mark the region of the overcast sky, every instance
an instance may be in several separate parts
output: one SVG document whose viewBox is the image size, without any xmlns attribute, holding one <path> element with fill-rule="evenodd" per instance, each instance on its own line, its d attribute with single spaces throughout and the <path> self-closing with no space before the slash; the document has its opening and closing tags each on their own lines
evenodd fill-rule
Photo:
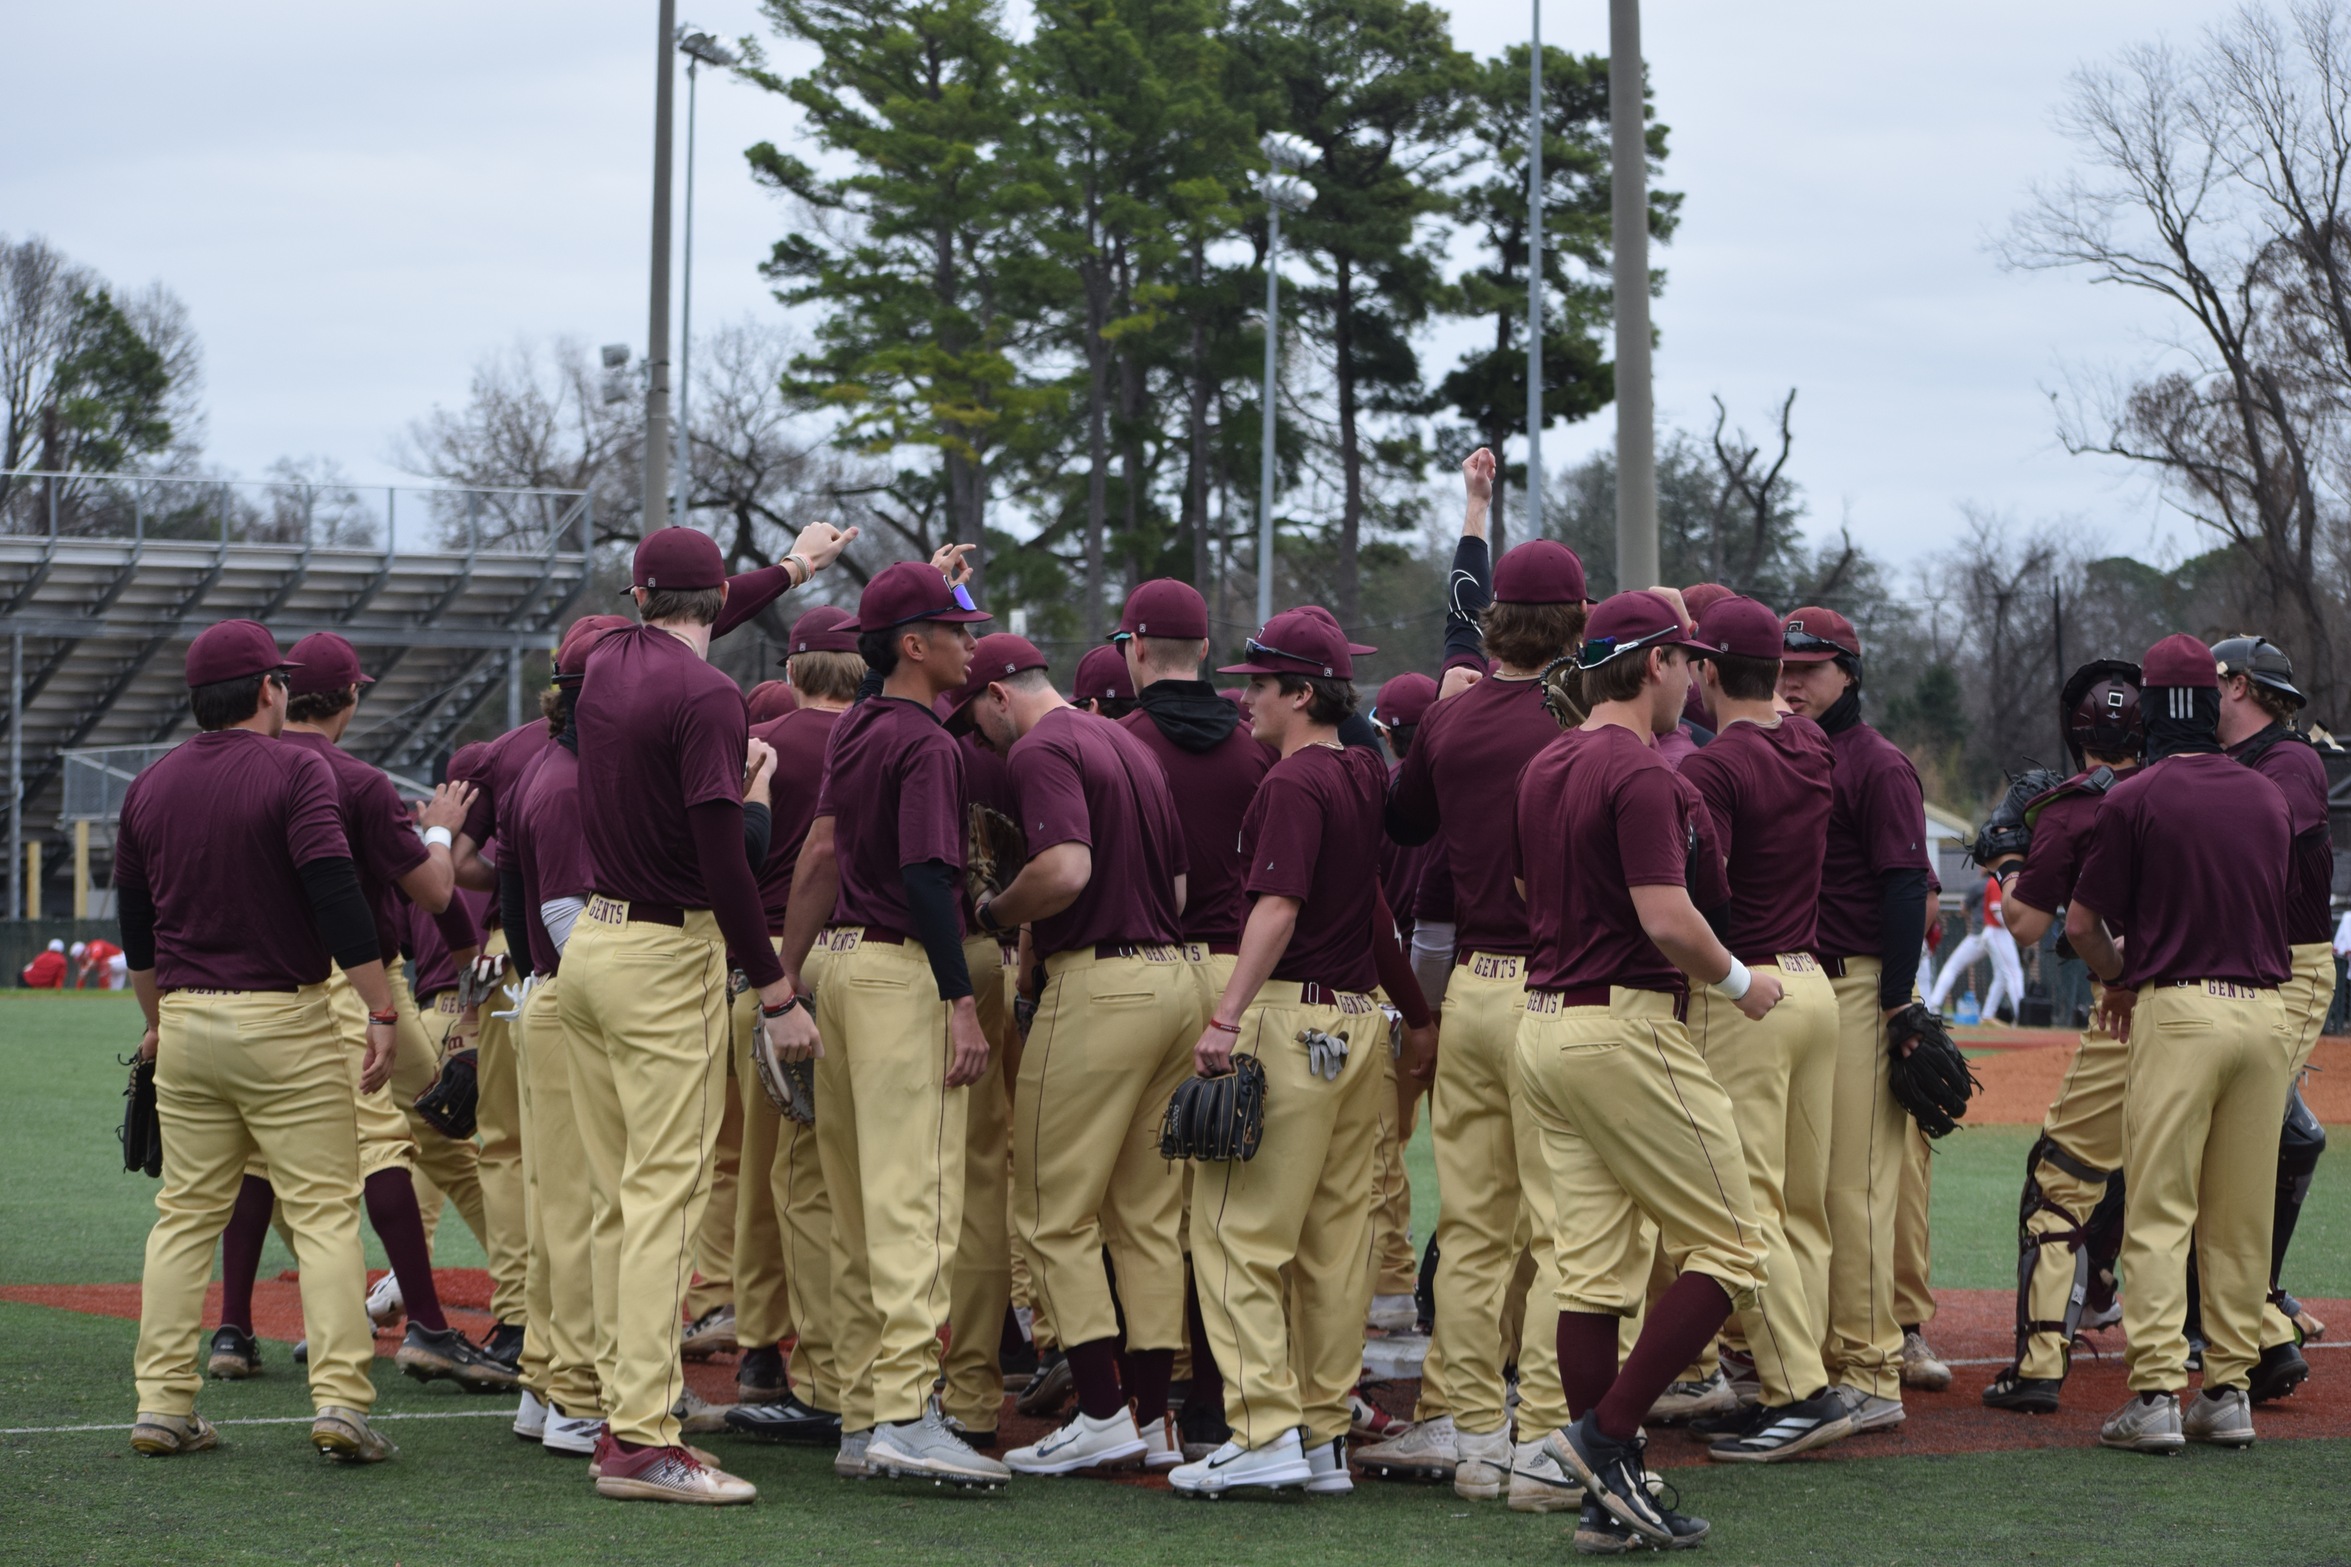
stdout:
<svg viewBox="0 0 2351 1567">
<path fill-rule="evenodd" d="M 0 131 L 0 233 L 36 233 L 127 286 L 161 279 L 185 298 L 205 347 L 210 460 L 251 477 L 279 456 L 328 456 L 364 482 L 393 482 L 392 440 L 416 414 L 463 401 L 470 368 L 487 350 L 555 335 L 644 345 L 655 7 L 647 0 L 412 0 L 398 8 L 85 0 L 11 11 Z M 1657 313 L 1659 425 L 1705 425 L 1713 393 L 1758 432 L 1786 388 L 1799 387 L 1795 473 L 1819 527 L 1847 519 L 1863 544 L 1899 562 L 1950 538 L 1966 502 L 2031 520 L 2075 518 L 2118 549 L 2158 553 L 2176 530 L 2143 482 L 2056 449 L 2047 394 L 2070 365 L 2131 367 L 2152 357 L 2157 307 L 2068 277 L 2004 273 L 1989 248 L 2036 181 L 2068 166 L 2050 114 L 2075 66 L 2161 34 L 2189 43 L 2224 10 L 2209 0 L 1981 0 L 1967 7 L 1651 0 L 1645 46 L 1672 149 L 1667 183 L 1687 196 Z M 785 216 L 744 174 L 743 146 L 794 134 L 783 105 L 752 88 L 705 75 L 701 102 L 695 312 L 700 323 L 776 310 L 755 271 Z M 1524 5 L 1464 0 L 1454 8 L 1458 42 L 1484 55 L 1526 35 Z M 1607 49 L 1603 0 L 1552 1 L 1545 39 L 1578 52 Z M 683 19 L 726 36 L 759 29 L 753 0 L 686 0 Z M 1613 438 L 1606 414 L 1547 441 L 1550 464 Z"/>
</svg>

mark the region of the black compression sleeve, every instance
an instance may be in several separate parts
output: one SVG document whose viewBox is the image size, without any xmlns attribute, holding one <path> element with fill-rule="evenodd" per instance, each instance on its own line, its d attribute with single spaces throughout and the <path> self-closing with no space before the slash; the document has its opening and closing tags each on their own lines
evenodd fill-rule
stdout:
<svg viewBox="0 0 2351 1567">
<path fill-rule="evenodd" d="M 772 830 L 772 812 L 768 805 L 756 802 L 745 802 L 743 809 L 743 837 L 746 860 L 755 877 L 764 867 L 769 853 Z"/>
<path fill-rule="evenodd" d="M 689 807 L 687 813 L 710 909 L 736 965 L 742 968 L 753 986 L 762 988 L 783 979 L 782 968 L 767 937 L 766 923 L 755 878 L 744 858 L 745 836 L 740 802 L 721 799 Z"/>
<path fill-rule="evenodd" d="M 127 969 L 142 972 L 152 970 L 155 962 L 154 933 L 155 913 L 150 892 L 143 886 L 118 886 L 116 891 L 119 928 Z"/>
<path fill-rule="evenodd" d="M 1881 1006 L 1889 1011 L 1911 1002 L 1926 923 L 1926 905 L 1929 895 L 1928 872 L 1921 867 L 1881 872 Z"/>
<path fill-rule="evenodd" d="M 1385 753 L 1378 729 L 1359 711 L 1351 714 L 1337 726 L 1337 736 L 1344 746 L 1363 746 L 1384 759 Z"/>
<path fill-rule="evenodd" d="M 930 860 L 902 867 L 901 874 L 916 935 L 926 950 L 941 1000 L 951 1000 L 974 995 L 964 955 L 953 869 L 942 861 Z"/>
<path fill-rule="evenodd" d="M 529 937 L 531 911 L 527 907 L 527 897 L 517 855 L 508 852 L 502 856 L 498 871 L 498 892 L 502 927 L 508 934 L 508 960 L 511 970 L 519 979 L 535 972 Z"/>
<path fill-rule="evenodd" d="M 374 919 L 362 892 L 355 864 L 347 855 L 312 860 L 297 867 L 312 909 L 318 933 L 336 963 L 347 972 L 382 958 Z"/>
<path fill-rule="evenodd" d="M 1465 536 L 1458 543 L 1447 587 L 1443 668 L 1466 662 L 1482 670 L 1486 667 L 1478 616 L 1492 601 L 1490 547 L 1485 539 Z"/>
</svg>

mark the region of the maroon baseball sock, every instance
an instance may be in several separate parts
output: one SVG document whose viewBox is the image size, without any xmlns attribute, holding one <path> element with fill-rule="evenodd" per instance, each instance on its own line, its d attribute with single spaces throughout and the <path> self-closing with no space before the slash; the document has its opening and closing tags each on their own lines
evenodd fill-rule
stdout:
<svg viewBox="0 0 2351 1567">
<path fill-rule="evenodd" d="M 1068 1347 L 1066 1354 L 1071 1369 L 1081 1411 L 1092 1419 L 1101 1420 L 1116 1415 L 1126 1404 L 1120 1385 L 1116 1340 L 1103 1338 Z"/>
<path fill-rule="evenodd" d="M 222 1324 L 252 1332 L 253 1293 L 261 1254 L 266 1241 L 274 1203 L 274 1191 L 266 1179 L 248 1174 L 244 1178 L 222 1238 L 222 1264 L 223 1286 Z"/>
<path fill-rule="evenodd" d="M 1684 1273 L 1659 1297 L 1619 1375 L 1594 1410 L 1594 1423 L 1603 1435 L 1619 1442 L 1632 1439 L 1657 1396 L 1699 1355 L 1730 1314 L 1730 1299 L 1719 1281 L 1702 1273 Z"/>
<path fill-rule="evenodd" d="M 365 1179 L 364 1192 L 367 1215 L 399 1283 L 405 1312 L 413 1322 L 431 1332 L 445 1331 L 448 1325 L 440 1307 L 430 1265 L 430 1254 L 412 1181 L 407 1170 L 396 1167 L 375 1172 Z"/>
<path fill-rule="evenodd" d="M 1146 1426 L 1163 1418 L 1167 1415 L 1174 1356 L 1173 1349 L 1129 1351 L 1131 1371 L 1126 1387 L 1134 1406 L 1138 1426 Z"/>
<path fill-rule="evenodd" d="M 1599 1403 L 1617 1377 L 1619 1319 L 1613 1315 L 1562 1311 L 1558 1317 L 1555 1340 L 1562 1389 L 1571 1417 L 1579 1418 Z"/>
</svg>

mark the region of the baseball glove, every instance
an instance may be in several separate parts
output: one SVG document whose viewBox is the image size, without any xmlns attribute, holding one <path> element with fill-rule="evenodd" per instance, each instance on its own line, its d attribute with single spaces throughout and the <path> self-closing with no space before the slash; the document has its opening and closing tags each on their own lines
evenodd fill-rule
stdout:
<svg viewBox="0 0 2351 1567">
<path fill-rule="evenodd" d="M 1972 1093 L 1981 1086 L 1937 1015 L 1915 1000 L 1887 1020 L 1891 1091 L 1927 1137 L 1936 1140 L 1952 1132 L 1966 1112 Z"/>
<path fill-rule="evenodd" d="M 1193 1077 L 1180 1084 L 1171 1099 L 1163 1124 L 1160 1145 L 1163 1157 L 1170 1160 L 1195 1159 L 1208 1161 L 1251 1160 L 1262 1139 L 1267 1086 L 1263 1065 L 1253 1056 L 1234 1056 L 1232 1071 L 1215 1077 Z"/>
<path fill-rule="evenodd" d="M 461 1010 L 473 1011 L 496 995 L 508 969 L 508 960 L 505 954 L 489 954 L 477 958 L 459 972 L 456 989 Z"/>
<path fill-rule="evenodd" d="M 1579 728 L 1588 715 L 1582 696 L 1581 674 L 1571 654 L 1552 660 L 1538 675 L 1538 682 L 1542 689 L 1542 702 L 1547 713 L 1562 731 Z"/>
<path fill-rule="evenodd" d="M 478 1090 L 476 1049 L 453 1049 L 445 1056 L 435 1080 L 413 1102 L 418 1116 L 441 1134 L 453 1140 L 469 1140 L 476 1131 Z"/>
<path fill-rule="evenodd" d="M 2064 783 L 2064 777 L 2050 769 L 2035 767 L 2013 776 L 2008 790 L 1968 848 L 1974 863 L 1988 869 L 2006 857 L 2029 854 L 2033 835 L 2027 808 L 2042 795 Z"/>
<path fill-rule="evenodd" d="M 155 1080 L 156 1066 L 154 1059 L 135 1056 L 125 1062 L 130 1069 L 124 1094 L 126 1105 L 119 1133 L 126 1171 L 160 1177 L 163 1159 Z"/>
<path fill-rule="evenodd" d="M 781 1057 L 771 1043 L 762 1017 L 756 1021 L 751 1052 L 752 1063 L 762 1091 L 780 1114 L 798 1124 L 814 1125 L 813 1060 L 788 1060 Z"/>
<path fill-rule="evenodd" d="M 996 895 L 1012 882 L 1025 860 L 1025 838 L 1019 826 L 999 811 L 976 802 L 968 807 L 966 881 L 974 898 Z"/>
</svg>

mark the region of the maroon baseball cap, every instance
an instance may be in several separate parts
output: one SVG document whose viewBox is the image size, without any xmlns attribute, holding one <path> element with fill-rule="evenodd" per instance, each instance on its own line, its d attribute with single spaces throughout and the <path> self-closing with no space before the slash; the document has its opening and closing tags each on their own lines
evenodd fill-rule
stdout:
<svg viewBox="0 0 2351 1567">
<path fill-rule="evenodd" d="M 633 587 L 679 591 L 705 590 L 726 584 L 725 562 L 715 541 L 709 536 L 689 527 L 663 527 L 644 537 L 633 556 L 632 577 Z"/>
<path fill-rule="evenodd" d="M 1372 721 L 1387 728 L 1417 725 L 1427 710 L 1437 699 L 1438 689 L 1436 682 L 1424 674 L 1409 672 L 1389 678 L 1378 690 L 1371 714 Z"/>
<path fill-rule="evenodd" d="M 289 678 L 289 695 L 321 694 L 339 691 L 354 685 L 365 686 L 373 683 L 373 678 L 362 671 L 357 651 L 346 639 L 332 632 L 318 632 L 302 638 L 288 650 L 287 662 L 297 669 Z"/>
<path fill-rule="evenodd" d="M 788 682 L 781 680 L 767 680 L 756 685 L 748 695 L 747 704 L 749 719 L 754 724 L 766 723 L 794 711 L 797 705 L 795 693 Z"/>
<path fill-rule="evenodd" d="M 971 702 L 984 692 L 990 683 L 1024 671 L 1050 668 L 1046 656 L 1026 639 L 1011 633 L 994 633 L 979 639 L 974 647 L 966 681 L 962 687 L 942 698 L 939 716 L 951 731 L 968 727 L 964 719 Z"/>
<path fill-rule="evenodd" d="M 1493 595 L 1495 602 L 1533 604 L 1563 604 L 1588 602 L 1587 579 L 1581 560 L 1568 546 L 1550 538 L 1526 541 L 1508 550 L 1496 564 L 1493 575 Z"/>
<path fill-rule="evenodd" d="M 1344 636 L 1343 628 L 1332 613 L 1320 605 L 1301 606 L 1299 612 L 1319 618 Z M 1368 645 L 1358 644 L 1348 641 L 1347 646 L 1351 655 L 1362 656 L 1376 652 L 1378 648 Z"/>
<path fill-rule="evenodd" d="M 810 609 L 795 620 L 790 629 L 787 656 L 809 652 L 859 652 L 857 617 L 837 606 L 823 605 Z"/>
<path fill-rule="evenodd" d="M 185 658 L 185 682 L 190 689 L 298 666 L 294 660 L 282 655 L 270 632 L 256 621 L 232 618 L 212 625 L 194 638 Z"/>
<path fill-rule="evenodd" d="M 2181 633 L 2166 637 L 2148 650 L 2143 661 L 2142 686 L 2149 687 L 2218 689 L 2217 662 L 2210 646 L 2192 635 Z"/>
<path fill-rule="evenodd" d="M 945 577 L 927 562 L 900 562 L 887 567 L 871 579 L 861 594 L 856 626 L 860 632 L 885 630 L 919 621 L 967 624 L 986 622 L 993 617 L 977 609 L 966 590 L 950 586 Z"/>
<path fill-rule="evenodd" d="M 449 757 L 443 779 L 477 781 L 481 778 L 489 755 L 489 742 L 475 741 L 460 747 Z"/>
<path fill-rule="evenodd" d="M 1123 651 L 1114 646 L 1092 648 L 1080 659 L 1074 680 L 1073 697 L 1077 701 L 1109 699 L 1135 700 L 1136 693 Z"/>
<path fill-rule="evenodd" d="M 1176 579 L 1162 578 L 1141 583 L 1128 595 L 1115 636 L 1136 635 L 1182 640 L 1204 639 L 1209 636 L 1206 600 L 1192 585 Z"/>
<path fill-rule="evenodd" d="M 631 627 L 634 623 L 626 617 L 612 614 L 595 614 L 581 617 L 568 628 L 558 647 L 554 663 L 554 674 L 557 679 L 576 678 L 584 675 L 586 661 L 594 646 L 610 633 Z"/>
<path fill-rule="evenodd" d="M 1780 655 L 1784 662 L 1799 663 L 1826 662 L 1840 657 L 1861 658 L 1861 640 L 1850 621 L 1836 611 L 1821 606 L 1807 606 L 1792 611 L 1783 621 L 1783 647 Z"/>
<path fill-rule="evenodd" d="M 1377 651 L 1348 642 L 1334 617 L 1318 606 L 1305 606 L 1278 613 L 1245 646 L 1246 663 L 1220 667 L 1219 672 L 1249 676 L 1289 674 L 1351 680 L 1353 653 Z"/>
<path fill-rule="evenodd" d="M 1694 639 L 1708 651 L 1735 656 L 1777 661 L 1783 657 L 1783 630 L 1778 617 L 1767 607 L 1754 600 L 1725 593 L 1699 613 Z"/>
<path fill-rule="evenodd" d="M 1685 607 L 1693 617 L 1701 616 L 1705 610 L 1720 602 L 1737 596 L 1732 589 L 1719 583 L 1707 582 L 1689 586 L 1682 589 L 1681 594 Z"/>
<path fill-rule="evenodd" d="M 1645 589 L 1617 593 L 1594 608 L 1587 624 L 1584 644 L 1577 660 L 1578 668 L 1588 670 L 1600 667 L 1620 655 L 1652 647 L 1682 647 L 1698 652 L 1709 651 L 1688 632 L 1670 600 Z"/>
</svg>

